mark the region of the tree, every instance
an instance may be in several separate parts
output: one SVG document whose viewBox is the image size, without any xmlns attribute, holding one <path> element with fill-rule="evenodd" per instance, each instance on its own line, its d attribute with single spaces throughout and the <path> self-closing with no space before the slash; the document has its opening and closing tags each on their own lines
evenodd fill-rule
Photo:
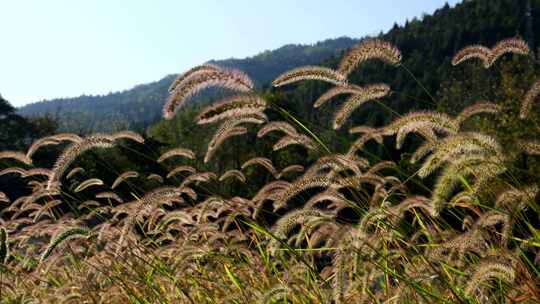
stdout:
<svg viewBox="0 0 540 304">
<path fill-rule="evenodd" d="M 25 119 L 15 113 L 15 108 L 6 100 L 0 95 L 0 150 L 19 149 L 29 142 L 32 129 L 30 123 Z"/>
</svg>

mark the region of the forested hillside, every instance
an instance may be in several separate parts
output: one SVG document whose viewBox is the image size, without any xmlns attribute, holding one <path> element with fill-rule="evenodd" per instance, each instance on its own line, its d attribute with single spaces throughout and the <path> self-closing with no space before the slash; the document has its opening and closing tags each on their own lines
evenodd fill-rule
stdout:
<svg viewBox="0 0 540 304">
<path fill-rule="evenodd" d="M 477 0 L 464 2 L 453 7 L 447 5 L 421 20 L 411 20 L 403 26 L 396 26 L 388 32 L 378 37 L 399 47 L 403 55 L 402 65 L 398 68 L 386 66 L 378 62 L 368 62 L 349 76 L 352 82 L 362 84 L 381 82 L 389 84 L 393 93 L 384 98 L 384 105 L 368 104 L 353 113 L 349 125 L 365 124 L 381 126 L 396 118 L 399 113 L 407 113 L 416 110 L 439 110 L 455 114 L 465 107 L 479 100 L 498 100 L 516 107 L 523 93 L 534 78 L 534 72 L 539 66 L 532 66 L 525 62 L 501 62 L 502 68 L 495 73 L 485 71 L 481 66 L 452 67 L 451 59 L 459 49 L 472 44 L 483 44 L 489 46 L 504 38 L 517 36 L 524 37 L 535 51 L 540 39 L 540 32 L 532 30 L 540 27 L 540 0 L 528 1 L 496 0 Z M 277 90 L 269 88 L 264 91 L 265 97 L 286 108 L 321 137 L 333 150 L 338 151 L 348 146 L 355 137 L 340 130 L 337 137 L 331 126 L 331 118 L 340 103 L 340 98 L 317 109 L 313 108 L 313 102 L 329 88 L 328 84 L 315 81 L 309 81 Z M 171 121 L 162 120 L 148 129 L 149 135 L 170 146 L 188 145 L 200 153 L 206 149 L 206 143 L 199 140 L 210 136 L 212 130 L 192 124 L 199 104 L 192 109 L 182 111 Z M 252 148 L 257 139 L 253 137 L 247 140 L 236 141 L 230 146 L 226 145 L 221 152 L 224 156 L 213 162 L 214 169 L 234 165 L 256 151 Z M 531 126 L 516 124 L 497 129 L 507 139 L 530 131 Z M 339 57 L 332 57 L 322 63 L 326 66 L 335 67 L 339 61 Z M 396 151 L 381 150 L 375 154 L 392 154 Z M 514 86 L 500 86 L 501 79 Z M 298 151 L 293 151 L 287 157 L 305 157 L 296 155 Z M 271 147 L 260 146 L 258 153 Z M 505 120 L 505 124 L 511 124 L 515 120 Z M 388 155 L 393 158 L 402 154 Z M 531 18 L 526 17 L 529 10 Z M 208 100 L 200 103 L 206 104 Z"/>
<path fill-rule="evenodd" d="M 141 130 L 160 119 L 161 109 L 168 93 L 167 89 L 176 75 L 170 75 L 160 80 L 152 83 L 135 86 L 129 90 L 109 94 L 102 96 L 87 96 L 41 101 L 27 105 L 19 109 L 20 114 L 26 116 L 41 115 L 47 112 L 58 119 L 62 130 L 80 133 L 84 133 L 119 130 L 127 128 Z M 266 84 L 279 74 L 289 69 L 304 65 L 317 64 L 328 58 L 338 55 L 345 49 L 352 46 L 357 40 L 343 37 L 342 38 L 330 39 L 311 45 L 287 45 L 275 50 L 264 52 L 255 56 L 243 59 L 212 60 L 211 63 L 236 68 L 244 69 L 259 86 Z"/>
</svg>

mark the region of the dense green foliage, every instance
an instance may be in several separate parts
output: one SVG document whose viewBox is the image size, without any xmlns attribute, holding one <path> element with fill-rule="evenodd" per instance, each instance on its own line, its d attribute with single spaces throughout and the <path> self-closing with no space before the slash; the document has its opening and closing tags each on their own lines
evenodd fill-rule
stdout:
<svg viewBox="0 0 540 304">
<path fill-rule="evenodd" d="M 49 116 L 37 117 L 33 119 L 27 119 L 17 114 L 15 108 L 6 100 L 0 95 L 0 150 L 15 149 L 20 149 L 25 147 L 35 139 L 53 133 L 57 127 L 55 121 Z"/>
</svg>

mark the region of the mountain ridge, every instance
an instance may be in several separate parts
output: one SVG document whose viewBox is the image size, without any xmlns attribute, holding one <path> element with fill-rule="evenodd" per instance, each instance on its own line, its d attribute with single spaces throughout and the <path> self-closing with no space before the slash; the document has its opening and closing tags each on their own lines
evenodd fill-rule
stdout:
<svg viewBox="0 0 540 304">
<path fill-rule="evenodd" d="M 511 37 L 523 37 L 529 44 L 532 50 L 536 52 L 540 38 L 540 31 L 533 30 L 540 28 L 540 0 L 515 1 L 511 0 L 472 0 L 459 3 L 452 7 L 446 4 L 429 15 L 407 21 L 402 25 L 395 24 L 390 30 L 375 37 L 392 43 L 400 49 L 404 57 L 404 63 L 400 69 L 395 70 L 376 64 L 365 65 L 350 76 L 359 83 L 390 82 L 394 91 L 400 93 L 388 103 L 392 108 L 401 112 L 425 108 L 427 104 L 436 107 L 438 102 L 434 98 L 444 86 L 444 81 L 461 73 L 459 69 L 453 69 L 450 63 L 451 58 L 459 49 L 472 44 L 483 44 L 490 47 L 499 40 Z M 147 127 L 161 120 L 161 108 L 168 95 L 167 89 L 174 76 L 170 75 L 156 82 L 137 86 L 130 90 L 99 97 L 87 96 L 54 102 L 41 102 L 19 109 L 19 113 L 28 116 L 48 113 L 57 117 L 63 130 L 80 133 L 106 132 L 129 128 L 138 131 L 144 131 Z M 346 37 L 328 39 L 313 45 L 287 45 L 273 51 L 266 51 L 254 56 L 243 59 L 228 59 L 209 62 L 228 67 L 238 68 L 249 74 L 259 86 L 269 82 L 281 73 L 292 68 L 305 65 L 323 65 L 335 68 L 342 52 L 360 40 Z M 324 84 L 302 84 L 293 99 L 302 104 L 323 92 Z M 197 96 L 197 102 L 207 102 L 214 94 L 204 94 Z M 322 115 L 307 108 L 302 111 L 307 115 Z"/>
<path fill-rule="evenodd" d="M 82 133 L 97 131 L 111 131 L 124 128 L 137 129 L 142 129 L 160 119 L 162 106 L 168 94 L 167 89 L 176 75 L 172 74 L 153 82 L 136 85 L 132 88 L 103 95 L 83 95 L 75 97 L 59 98 L 39 101 L 17 108 L 17 112 L 22 115 L 28 117 L 43 115 L 50 115 L 59 120 L 61 129 Z M 247 73 L 254 81 L 257 87 L 262 87 L 284 71 L 303 65 L 317 64 L 329 58 L 336 56 L 360 40 L 343 36 L 341 37 L 328 39 L 311 44 L 288 44 L 273 50 L 267 50 L 252 56 L 240 59 L 236 58 L 231 58 L 219 60 L 210 60 L 207 62 L 225 67 L 238 68 Z"/>
</svg>

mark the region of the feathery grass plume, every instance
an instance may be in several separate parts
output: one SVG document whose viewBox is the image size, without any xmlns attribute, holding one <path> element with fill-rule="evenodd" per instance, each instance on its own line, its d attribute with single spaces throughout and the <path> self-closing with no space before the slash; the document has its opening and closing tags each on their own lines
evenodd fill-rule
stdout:
<svg viewBox="0 0 540 304">
<path fill-rule="evenodd" d="M 219 181 L 223 181 L 228 178 L 231 177 L 233 177 L 240 181 L 240 182 L 245 183 L 246 181 L 246 179 L 244 175 L 241 171 L 235 169 L 231 169 L 222 174 L 220 178 L 219 177 Z"/>
<path fill-rule="evenodd" d="M 16 212 L 11 216 L 11 220 L 14 220 L 18 218 L 24 213 L 30 211 L 39 210 L 42 206 L 39 204 L 33 203 L 30 203 L 26 204 L 22 207 Z"/>
<path fill-rule="evenodd" d="M 183 166 L 178 166 L 176 167 L 167 174 L 166 178 L 170 178 L 179 174 L 180 173 L 184 172 L 188 172 L 190 174 L 194 174 L 197 172 L 196 169 L 191 166 L 185 165 L 181 165 Z"/>
<path fill-rule="evenodd" d="M 276 200 L 280 193 L 286 190 L 286 189 L 292 184 L 286 181 L 277 180 L 269 183 L 260 188 L 258 192 L 251 200 L 256 204 L 265 200 Z"/>
<path fill-rule="evenodd" d="M 46 185 L 46 182 L 42 182 L 33 180 L 31 182 L 30 180 L 27 184 L 31 189 L 32 192 L 38 192 L 43 190 Z"/>
<path fill-rule="evenodd" d="M 28 149 L 26 155 L 27 158 L 31 158 L 35 152 L 43 146 L 56 145 L 60 144 L 60 141 L 55 140 L 48 137 L 47 137 L 36 140 L 33 143 Z"/>
<path fill-rule="evenodd" d="M 154 208 L 149 215 L 148 218 L 145 223 L 146 228 L 149 234 L 153 234 L 154 233 L 153 228 L 157 227 L 156 226 L 156 221 L 157 223 L 158 219 L 165 215 L 168 212 L 161 208 Z"/>
<path fill-rule="evenodd" d="M 42 175 L 43 176 L 50 176 L 52 172 L 51 170 L 43 168 L 35 168 L 27 170 L 25 170 L 21 168 L 12 167 L 4 170 L 0 171 L 0 175 L 11 173 L 19 173 L 22 177 L 26 178 L 29 177 Z"/>
<path fill-rule="evenodd" d="M 41 208 L 42 206 L 42 205 L 29 201 L 27 201 L 22 204 L 20 208 L 21 211 L 26 211 L 37 210 Z"/>
<path fill-rule="evenodd" d="M 168 90 L 169 93 L 172 93 L 178 85 L 184 81 L 184 80 L 197 74 L 198 73 L 202 73 L 208 71 L 222 70 L 221 69 L 221 68 L 215 65 L 211 64 L 203 64 L 192 68 L 184 73 L 178 75 L 174 81 L 171 84 Z"/>
<path fill-rule="evenodd" d="M 0 176 L 8 174 L 12 174 L 14 173 L 18 174 L 22 177 L 25 177 L 27 172 L 27 170 L 17 167 L 10 167 L 0 171 Z"/>
<path fill-rule="evenodd" d="M 396 163 L 392 161 L 381 161 L 371 166 L 367 172 L 368 173 L 374 174 L 386 169 L 392 169 L 397 167 Z M 392 177 L 390 176 L 391 177 L 386 177 L 388 178 Z M 399 179 L 398 182 L 399 184 Z"/>
<path fill-rule="evenodd" d="M 345 84 L 347 85 L 342 85 L 336 86 L 330 89 L 322 95 L 316 100 L 314 104 L 314 108 L 318 108 L 328 101 L 335 97 L 339 95 L 346 94 L 357 94 L 362 92 L 363 88 L 359 86 L 352 84 Z"/>
<path fill-rule="evenodd" d="M 110 191 L 105 191 L 107 192 L 101 192 L 95 195 L 95 198 L 100 199 L 112 199 L 120 203 L 123 203 L 123 201 L 119 196 L 119 195 L 115 193 Z"/>
<path fill-rule="evenodd" d="M 204 163 L 208 163 L 210 159 L 214 154 L 219 146 L 227 139 L 231 137 L 236 136 L 243 135 L 247 133 L 247 128 L 239 126 L 237 126 L 229 129 L 219 130 L 220 132 L 216 133 L 216 135 L 210 142 L 206 153 L 204 159 Z"/>
<path fill-rule="evenodd" d="M 4 192 L 0 191 L 0 202 L 10 203 L 10 201 L 6 194 Z"/>
<path fill-rule="evenodd" d="M 320 158 L 307 170 L 303 176 L 303 178 L 313 177 L 318 175 L 325 174 L 329 169 L 331 173 L 332 172 L 338 172 L 350 170 L 356 175 L 361 175 L 362 173 L 361 168 L 364 164 L 359 158 L 353 155 L 331 154 Z"/>
<path fill-rule="evenodd" d="M 395 66 L 401 65 L 401 52 L 394 46 L 388 42 L 376 39 L 371 39 L 363 41 L 351 48 L 345 56 L 341 60 L 338 68 L 338 72 L 346 76 L 347 76 L 357 67 L 364 62 L 371 59 L 379 59 L 388 64 Z"/>
<path fill-rule="evenodd" d="M 5 265 L 9 256 L 9 244 L 8 235 L 6 230 L 4 227 L 0 227 L 0 264 Z"/>
<path fill-rule="evenodd" d="M 452 65 L 455 66 L 463 62 L 474 58 L 478 59 L 482 61 L 485 68 L 489 68 L 490 64 L 491 53 L 491 49 L 481 45 L 472 45 L 466 47 L 462 49 L 453 57 L 452 61 Z"/>
<path fill-rule="evenodd" d="M 163 178 L 160 175 L 153 173 L 151 175 L 150 173 L 147 177 L 148 180 L 153 180 L 159 183 L 163 183 L 164 182 Z"/>
<path fill-rule="evenodd" d="M 461 112 L 455 119 L 455 123 L 460 127 L 464 121 L 470 117 L 477 114 L 482 113 L 488 113 L 495 114 L 501 112 L 501 107 L 493 103 L 489 102 L 479 102 L 467 107 Z"/>
<path fill-rule="evenodd" d="M 218 218 L 219 216 L 217 209 L 222 206 L 228 203 L 222 197 L 216 196 L 212 196 L 197 205 L 196 210 L 194 213 L 194 219 L 196 217 L 198 225 L 202 223 L 207 222 L 209 217 Z"/>
<path fill-rule="evenodd" d="M 333 121 L 333 129 L 339 129 L 348 118 L 349 118 L 353 111 L 365 103 L 369 101 L 387 96 L 390 91 L 390 87 L 385 84 L 373 84 L 361 88 L 359 92 L 349 97 L 340 109 L 335 113 Z"/>
<path fill-rule="evenodd" d="M 480 59 L 483 63 L 485 69 L 490 68 L 498 59 L 498 58 L 507 53 L 511 53 L 523 55 L 529 55 L 531 51 L 526 42 L 519 38 L 508 38 L 510 39 L 505 39 L 499 42 L 491 49 L 481 45 L 474 45 L 466 47 L 459 51 L 452 59 L 452 65 L 457 65 L 467 60 L 475 58 Z"/>
<path fill-rule="evenodd" d="M 291 136 L 287 135 L 281 138 L 278 142 L 273 145 L 273 151 L 277 151 L 291 145 L 299 145 L 311 150 L 315 150 L 315 144 L 311 138 L 307 136 L 302 134 L 299 134 L 295 136 Z"/>
<path fill-rule="evenodd" d="M 100 203 L 94 200 L 90 200 L 82 203 L 78 206 L 78 210 L 89 209 L 100 207 L 101 205 Z"/>
<path fill-rule="evenodd" d="M 403 182 L 398 178 L 394 176 L 387 176 L 383 178 L 385 179 L 386 184 L 391 186 L 388 190 L 388 194 L 390 195 L 394 193 L 395 192 L 400 192 L 404 194 L 408 193 L 407 192 L 407 187 L 406 187 L 404 182 Z M 377 173 L 367 171 L 370 174 L 375 174 Z"/>
<path fill-rule="evenodd" d="M 60 200 L 53 200 L 48 202 L 35 213 L 33 218 L 33 222 L 35 223 L 40 219 L 42 215 L 48 212 L 53 208 L 61 204 L 63 202 Z"/>
<path fill-rule="evenodd" d="M 334 253 L 334 256 L 332 260 L 332 265 L 333 277 L 332 281 L 333 293 L 333 299 L 335 304 L 347 303 L 346 298 L 348 290 L 351 284 L 351 278 L 348 271 L 354 267 L 352 266 L 356 263 L 355 254 L 352 253 L 356 249 L 353 245 L 353 235 L 348 231 L 346 231 L 344 236 L 338 241 L 338 245 Z"/>
<path fill-rule="evenodd" d="M 148 215 L 153 209 L 155 207 L 175 201 L 184 201 L 180 196 L 182 192 L 180 188 L 172 187 L 160 187 L 145 193 L 143 197 L 134 201 L 124 204 L 124 206 L 136 206 L 136 209 L 128 211 L 128 217 L 125 219 L 118 243 L 115 255 L 119 254 L 125 239 L 132 229 L 132 225 L 136 222 L 141 220 L 144 215 Z"/>
<path fill-rule="evenodd" d="M 64 242 L 70 239 L 81 238 L 86 238 L 91 234 L 91 230 L 85 227 L 74 227 L 65 230 L 57 235 L 53 238 L 51 240 L 49 244 L 41 256 L 40 263 L 41 263 L 50 256 L 55 249 Z"/>
<path fill-rule="evenodd" d="M 33 142 L 33 143 L 29 148 L 26 155 L 30 159 L 36 151 L 40 148 L 44 146 L 51 145 L 57 145 L 64 141 L 79 142 L 83 139 L 81 137 L 75 134 L 71 133 L 60 133 L 55 135 L 44 137 Z"/>
<path fill-rule="evenodd" d="M 295 136 L 299 135 L 299 134 L 294 127 L 289 123 L 285 121 L 272 121 L 267 123 L 258 131 L 257 136 L 259 138 L 266 136 L 269 133 L 273 131 L 280 131 L 290 136 Z"/>
<path fill-rule="evenodd" d="M 495 208 L 499 209 L 502 208 L 512 211 L 520 210 L 524 209 L 528 206 L 529 202 L 534 200 L 539 190 L 538 186 L 533 184 L 529 186 L 519 189 L 512 187 L 509 189 L 504 191 L 497 196 L 495 204 Z"/>
<path fill-rule="evenodd" d="M 247 133 L 247 128 L 238 125 L 247 123 L 254 124 L 261 124 L 266 121 L 259 117 L 252 115 L 243 115 L 237 117 L 234 119 L 225 121 L 218 129 L 215 133 L 213 137 L 208 145 L 207 152 L 204 159 L 204 162 L 207 163 L 216 151 L 219 146 L 227 139 L 234 136 L 242 135 Z"/>
<path fill-rule="evenodd" d="M 167 159 L 168 159 L 174 156 L 181 156 L 190 159 L 195 159 L 195 154 L 192 150 L 185 148 L 177 147 L 179 148 L 174 148 L 164 153 L 158 158 L 157 162 L 160 163 Z"/>
<path fill-rule="evenodd" d="M 296 68 L 288 71 L 278 76 L 272 83 L 273 87 L 278 87 L 293 83 L 304 80 L 319 80 L 331 83 L 337 85 L 344 85 L 347 81 L 345 76 L 338 72 L 332 69 L 324 67 L 318 66 L 304 66 L 302 67 Z"/>
<path fill-rule="evenodd" d="M 74 192 L 78 193 L 92 186 L 99 186 L 104 185 L 103 181 L 101 179 L 95 178 L 91 178 L 82 182 L 75 188 Z"/>
<path fill-rule="evenodd" d="M 426 211 L 428 216 L 435 213 L 429 199 L 425 197 L 421 196 L 412 196 L 407 198 L 397 205 L 393 206 L 389 208 L 390 213 L 394 214 L 398 218 L 402 218 L 405 212 L 414 208 L 418 208 L 422 209 Z"/>
<path fill-rule="evenodd" d="M 495 259 L 489 259 L 486 261 L 480 262 L 478 266 L 475 267 L 475 270 L 473 275 L 468 282 L 465 288 L 465 294 L 468 296 L 474 296 L 475 292 L 482 283 L 491 279 L 495 278 L 506 281 L 509 283 L 513 283 L 516 277 L 516 272 L 514 268 L 511 264 L 503 262 L 498 261 Z"/>
<path fill-rule="evenodd" d="M 178 84 L 170 94 L 163 108 L 163 117 L 166 119 L 172 119 L 177 111 L 184 105 L 186 100 L 200 91 L 209 87 L 218 86 L 229 89 L 244 92 L 248 92 L 252 90 L 254 86 L 252 80 L 244 73 L 238 70 L 232 69 L 224 69 L 216 67 L 216 69 L 202 70 L 196 73 L 194 73 L 192 77 L 188 77 Z"/>
<path fill-rule="evenodd" d="M 418 132 L 423 135 L 425 134 L 424 130 L 428 130 L 442 132 L 449 134 L 453 134 L 457 133 L 459 128 L 451 117 L 445 114 L 436 112 L 426 111 L 419 111 L 410 113 L 397 119 L 389 125 L 385 127 L 382 131 L 384 135 L 390 135 L 397 134 L 396 139 L 396 147 L 400 149 L 407 134 L 414 132 Z"/>
<path fill-rule="evenodd" d="M 437 179 L 433 190 L 431 200 L 434 209 L 433 217 L 438 216 L 439 212 L 445 207 L 449 195 L 461 182 L 460 177 L 464 177 L 474 175 L 478 183 L 479 180 L 486 180 L 496 176 L 505 171 L 505 168 L 498 158 L 494 157 L 478 156 L 477 157 L 471 156 L 453 161 L 449 165 L 445 167 L 440 175 Z"/>
<path fill-rule="evenodd" d="M 389 204 L 386 202 L 378 206 L 370 207 L 367 211 L 362 217 L 358 225 L 358 232 L 362 235 L 367 235 L 369 232 L 368 228 L 373 224 L 377 224 L 377 222 L 381 221 L 390 217 L 392 214 L 387 208 Z"/>
<path fill-rule="evenodd" d="M 240 217 L 251 218 L 252 214 L 251 209 L 247 208 L 243 209 L 238 210 L 240 211 L 235 210 L 231 210 L 229 214 L 224 215 L 220 214 L 220 218 L 216 221 L 222 223 L 222 226 L 221 231 L 225 233 L 226 232 L 228 232 L 230 228 L 234 229 L 238 228 L 237 221 L 238 223 L 237 218 Z"/>
<path fill-rule="evenodd" d="M 220 216 L 225 213 L 233 212 L 236 213 L 242 213 L 251 216 L 251 212 L 250 208 L 254 208 L 256 206 L 250 201 L 252 200 L 247 199 L 237 196 L 232 198 L 224 201 L 223 205 L 220 205 L 217 211 Z"/>
<path fill-rule="evenodd" d="M 271 160 L 267 158 L 263 157 L 255 157 L 246 161 L 241 165 L 241 169 L 244 170 L 248 167 L 256 164 L 261 166 L 265 168 L 268 172 L 272 174 L 272 176 L 277 176 L 277 171 L 273 165 Z"/>
<path fill-rule="evenodd" d="M 59 183 L 62 175 L 67 168 L 75 159 L 78 156 L 84 152 L 94 148 L 109 148 L 113 147 L 114 143 L 113 139 L 110 136 L 101 134 L 96 134 L 87 137 L 78 142 L 74 142 L 64 150 L 62 154 L 58 157 L 53 167 L 51 176 L 49 178 L 47 184 L 47 188 L 48 190 L 52 189 L 55 185 Z"/>
<path fill-rule="evenodd" d="M 211 180 L 212 179 L 217 179 L 217 177 L 215 173 L 211 172 L 200 172 L 195 174 L 194 174 L 187 177 L 183 180 L 179 188 L 181 192 L 181 190 L 189 185 L 194 182 L 198 183 L 201 182 L 207 182 Z"/>
<path fill-rule="evenodd" d="M 414 153 L 412 155 L 410 159 L 410 163 L 413 164 L 417 162 L 438 147 L 438 142 L 436 141 L 427 141 L 422 144 L 422 145 L 418 147 Z"/>
<path fill-rule="evenodd" d="M 478 170 L 484 170 L 480 172 L 474 172 L 474 176 L 475 180 L 472 189 L 472 193 L 477 194 L 489 190 L 489 183 L 491 180 L 507 170 L 507 168 L 505 165 L 505 160 L 498 157 L 492 157 L 492 158 L 485 160 L 485 162 L 479 166 Z M 468 159 L 464 158 L 464 162 Z"/>
<path fill-rule="evenodd" d="M 301 226 L 299 232 L 289 239 L 289 243 L 294 245 L 296 247 L 302 247 L 304 243 L 311 248 L 316 248 L 333 247 L 336 242 L 334 235 L 338 234 L 337 239 L 342 237 L 341 233 L 342 227 L 338 224 L 325 218 L 321 218 L 310 221 L 306 224 Z M 349 230 L 349 227 L 345 228 Z"/>
<path fill-rule="evenodd" d="M 112 185 L 111 189 L 114 189 L 120 185 L 121 183 L 130 178 L 137 178 L 139 175 L 139 173 L 135 171 L 126 171 L 118 176 L 114 181 Z"/>
<path fill-rule="evenodd" d="M 69 179 L 75 175 L 75 174 L 80 173 L 84 173 L 85 171 L 85 169 L 81 167 L 77 167 L 73 169 L 66 175 L 66 179 Z"/>
<path fill-rule="evenodd" d="M 479 229 L 484 228 L 491 227 L 499 224 L 503 224 L 503 240 L 508 239 L 508 235 L 510 222 L 510 216 L 497 211 L 490 211 L 483 213 L 481 217 L 474 223 L 473 228 Z"/>
<path fill-rule="evenodd" d="M 180 210 L 176 210 L 178 211 L 169 212 L 163 217 L 162 217 L 155 230 L 161 231 L 159 230 L 166 228 L 171 222 L 176 221 L 180 222 L 183 224 L 191 225 L 195 223 L 193 219 L 193 215 L 187 212 Z"/>
<path fill-rule="evenodd" d="M 521 142 L 520 145 L 521 149 L 526 153 L 530 155 L 540 155 L 540 142 L 538 141 L 527 141 L 525 142 Z"/>
<path fill-rule="evenodd" d="M 99 133 L 88 136 L 81 140 L 73 143 L 65 149 L 57 159 L 53 167 L 52 172 L 47 182 L 47 188 L 48 190 L 60 183 L 60 178 L 70 164 L 74 161 L 76 157 L 88 150 L 95 148 L 109 148 L 113 147 L 116 140 L 123 139 L 129 139 L 143 144 L 144 140 L 141 136 L 134 132 L 128 131 L 122 131 L 108 135 Z"/>
<path fill-rule="evenodd" d="M 114 141 L 122 139 L 129 139 L 138 143 L 139 143 L 143 144 L 145 140 L 144 139 L 141 135 L 135 132 L 127 130 L 123 131 L 121 131 L 114 133 L 110 135 L 111 139 Z"/>
<path fill-rule="evenodd" d="M 32 160 L 25 155 L 24 153 L 13 151 L 4 151 L 0 152 L 0 160 L 3 159 L 13 159 L 28 165 L 30 165 L 32 164 Z"/>
<path fill-rule="evenodd" d="M 505 39 L 500 41 L 491 49 L 490 66 L 493 65 L 496 60 L 503 55 L 507 53 L 512 53 L 520 55 L 530 55 L 531 51 L 528 45 L 525 41 L 520 38 L 511 38 Z"/>
<path fill-rule="evenodd" d="M 371 127 L 369 126 L 365 126 L 361 125 L 363 126 L 357 126 L 350 129 L 349 130 L 349 134 L 359 134 L 357 133 L 366 134 L 378 134 L 380 138 L 381 143 L 382 141 L 382 137 L 380 133 L 379 135 L 380 129 Z"/>
<path fill-rule="evenodd" d="M 260 115 L 264 116 L 263 112 L 266 107 L 266 101 L 260 97 L 254 94 L 241 94 L 226 98 L 221 101 L 214 103 L 207 107 L 197 116 L 196 120 L 197 124 L 204 124 L 213 123 L 218 121 L 248 114 Z"/>
<path fill-rule="evenodd" d="M 451 162 L 457 159 L 463 160 L 467 157 L 471 156 L 476 158 L 481 155 L 487 157 L 493 156 L 503 160 L 504 158 L 504 154 L 501 147 L 493 137 L 479 133 L 471 132 L 448 137 L 437 142 L 434 147 L 434 153 L 427 158 L 418 172 L 418 175 L 423 178 L 427 176 L 446 162 Z M 414 154 L 413 159 L 416 159 L 420 154 Z M 426 151 L 422 145 L 422 154 Z"/>
<path fill-rule="evenodd" d="M 533 103 L 539 94 L 540 92 L 540 80 L 537 80 L 531 87 L 527 92 L 523 100 L 521 105 L 519 117 L 524 120 L 528 115 L 532 109 Z"/>
<path fill-rule="evenodd" d="M 329 189 L 316 195 L 310 198 L 305 204 L 305 208 L 314 208 L 320 203 L 324 201 L 330 201 L 332 204 L 327 208 L 331 208 L 335 206 L 348 206 L 349 204 L 346 198 L 341 194 L 337 191 L 333 189 Z"/>
<path fill-rule="evenodd" d="M 276 176 L 277 179 L 279 179 L 286 175 L 287 174 L 294 172 L 298 172 L 300 173 L 304 171 L 306 169 L 301 165 L 291 165 L 282 169 Z"/>
<path fill-rule="evenodd" d="M 272 229 L 273 234 L 276 238 L 271 238 L 267 246 L 268 250 L 271 255 L 275 255 L 280 246 L 280 241 L 286 241 L 289 232 L 297 225 L 303 225 L 308 223 L 312 220 L 317 220 L 323 218 L 330 220 L 334 218 L 333 216 L 320 210 L 316 209 L 298 209 L 288 213 L 279 219 L 274 225 Z"/>
<path fill-rule="evenodd" d="M 278 200 L 282 192 L 286 190 L 292 184 L 285 181 L 278 180 L 269 183 L 263 186 L 252 199 L 252 202 L 257 206 L 254 211 L 252 217 L 253 219 L 257 219 L 261 212 L 263 211 L 264 203 L 266 200 L 273 201 Z"/>
<path fill-rule="evenodd" d="M 329 177 L 325 176 L 313 176 L 315 177 L 301 178 L 296 180 L 290 184 L 288 188 L 281 192 L 279 196 L 274 203 L 274 212 L 286 206 L 287 201 L 296 195 L 305 190 L 312 188 L 325 188 L 329 187 L 332 183 Z"/>
<path fill-rule="evenodd" d="M 47 137 L 53 140 L 60 141 L 60 142 L 65 141 L 69 141 L 73 143 L 79 142 L 83 140 L 81 137 L 75 134 L 71 133 L 60 133 Z"/>
<path fill-rule="evenodd" d="M 428 125 L 424 127 L 420 126 L 419 127 L 417 130 L 417 131 L 425 140 L 434 142 L 435 141 L 438 139 L 438 136 L 435 130 L 428 124 Z M 399 131 L 396 137 L 399 138 L 401 135 Z M 407 132 L 406 130 L 402 130 L 402 132 L 406 133 Z M 459 128 L 459 126 L 456 127 Z"/>
<path fill-rule="evenodd" d="M 32 196 L 21 196 L 14 200 L 13 203 L 3 210 L 0 213 L 1 214 L 8 211 L 13 211 L 19 208 L 21 204 L 26 203 L 29 199 Z"/>
<path fill-rule="evenodd" d="M 31 203 L 35 202 L 44 197 L 52 197 L 61 194 L 59 190 L 55 188 L 49 190 L 45 188 L 41 189 L 41 190 L 34 192 L 30 195 L 25 198 L 24 203 Z"/>
<path fill-rule="evenodd" d="M 465 190 L 460 192 L 453 196 L 449 204 L 449 205 L 453 207 L 458 206 L 462 206 L 466 205 L 471 204 L 474 202 L 475 198 L 474 194 L 469 191 Z"/>
</svg>

